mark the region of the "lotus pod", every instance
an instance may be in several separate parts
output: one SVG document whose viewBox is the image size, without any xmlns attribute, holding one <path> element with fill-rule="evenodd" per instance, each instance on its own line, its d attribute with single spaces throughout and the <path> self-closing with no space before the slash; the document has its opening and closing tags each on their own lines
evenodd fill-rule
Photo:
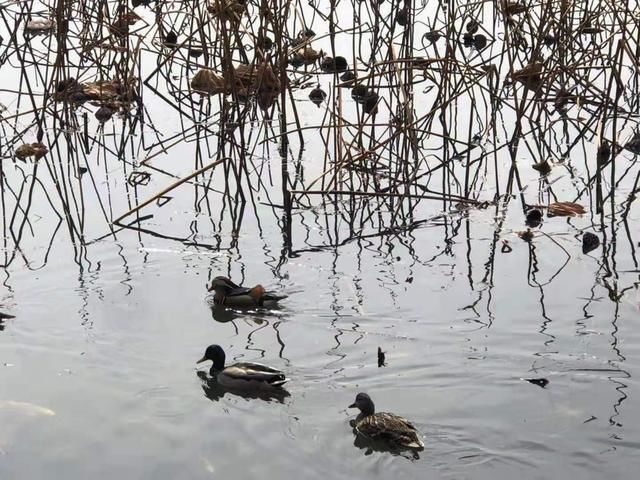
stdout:
<svg viewBox="0 0 640 480">
<path fill-rule="evenodd" d="M 584 255 L 598 248 L 600 244 L 600 241 L 598 236 L 590 232 L 584 232 L 582 239 L 582 251 Z"/>
</svg>

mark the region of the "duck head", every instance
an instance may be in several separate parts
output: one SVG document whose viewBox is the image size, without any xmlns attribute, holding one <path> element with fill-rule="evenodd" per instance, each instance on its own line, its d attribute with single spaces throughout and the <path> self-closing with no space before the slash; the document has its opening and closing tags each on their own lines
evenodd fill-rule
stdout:
<svg viewBox="0 0 640 480">
<path fill-rule="evenodd" d="M 218 345 L 211 345 L 207 347 L 204 355 L 201 359 L 197 361 L 198 364 L 210 360 L 213 362 L 212 371 L 219 371 L 224 369 L 225 361 L 226 356 L 224 350 Z"/>
<path fill-rule="evenodd" d="M 208 291 L 215 291 L 216 293 L 221 292 L 219 293 L 225 294 L 238 287 L 238 286 L 228 278 L 223 276 L 216 276 L 213 280 L 210 286 L 208 287 Z"/>
<path fill-rule="evenodd" d="M 375 407 L 373 402 L 369 396 L 365 393 L 358 393 L 356 397 L 355 402 L 347 408 L 358 408 L 363 416 L 372 415 L 375 413 Z"/>
</svg>

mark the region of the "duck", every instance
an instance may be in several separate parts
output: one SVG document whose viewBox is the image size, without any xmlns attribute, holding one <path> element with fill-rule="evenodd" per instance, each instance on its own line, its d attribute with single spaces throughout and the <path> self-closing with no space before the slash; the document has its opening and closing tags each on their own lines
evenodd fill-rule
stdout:
<svg viewBox="0 0 640 480">
<path fill-rule="evenodd" d="M 374 403 L 368 394 L 364 393 L 358 393 L 354 403 L 348 408 L 358 408 L 360 413 L 352 424 L 354 428 L 354 432 L 372 441 L 382 442 L 393 449 L 424 450 L 424 445 L 416 428 L 407 420 L 393 413 L 381 412 L 376 413 Z"/>
<path fill-rule="evenodd" d="M 225 366 L 226 355 L 222 347 L 214 344 L 207 347 L 203 356 L 196 364 L 199 364 L 209 360 L 213 362 L 210 372 L 211 377 L 215 379 L 220 386 L 226 388 L 240 390 L 251 390 L 280 389 L 288 380 L 283 372 L 274 368 L 261 364 L 248 362 L 236 363 L 232 365 Z"/>
<path fill-rule="evenodd" d="M 211 285 L 207 290 L 215 292 L 213 299 L 214 305 L 223 305 L 233 307 L 262 307 L 269 308 L 277 306 L 277 302 L 287 297 L 285 295 L 278 295 L 272 292 L 266 291 L 263 286 L 259 284 L 251 288 L 235 284 L 228 278 L 223 276 L 219 276 L 214 278 Z"/>
</svg>

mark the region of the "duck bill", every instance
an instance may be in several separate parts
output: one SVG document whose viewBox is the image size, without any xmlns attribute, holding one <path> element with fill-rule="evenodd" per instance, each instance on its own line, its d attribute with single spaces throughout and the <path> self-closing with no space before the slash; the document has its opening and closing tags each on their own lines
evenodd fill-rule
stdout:
<svg viewBox="0 0 640 480">
<path fill-rule="evenodd" d="M 203 356 L 201 359 L 196 362 L 196 364 L 199 364 L 205 362 L 207 360 L 206 357 Z"/>
<path fill-rule="evenodd" d="M 354 402 L 353 404 L 349 405 L 347 408 L 357 408 L 357 406 Z"/>
</svg>

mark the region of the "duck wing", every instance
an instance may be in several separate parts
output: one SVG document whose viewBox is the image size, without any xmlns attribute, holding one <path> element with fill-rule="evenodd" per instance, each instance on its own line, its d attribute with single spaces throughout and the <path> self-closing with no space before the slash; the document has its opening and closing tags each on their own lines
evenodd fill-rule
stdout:
<svg viewBox="0 0 640 480">
<path fill-rule="evenodd" d="M 257 382 L 270 385 L 271 386 L 280 386 L 287 382 L 288 380 L 283 372 L 265 365 L 256 363 L 237 363 L 225 368 L 223 371 L 224 375 L 235 380 L 244 380 L 250 382 Z"/>
<path fill-rule="evenodd" d="M 425 447 L 416 428 L 410 422 L 403 418 L 392 413 L 380 412 L 365 417 L 358 421 L 355 428 L 357 432 L 373 440 L 380 441 L 399 447 L 421 449 Z"/>
<path fill-rule="evenodd" d="M 228 297 L 247 295 L 251 290 L 251 288 L 249 288 L 241 286 L 236 286 L 229 292 L 224 295 Z"/>
</svg>

